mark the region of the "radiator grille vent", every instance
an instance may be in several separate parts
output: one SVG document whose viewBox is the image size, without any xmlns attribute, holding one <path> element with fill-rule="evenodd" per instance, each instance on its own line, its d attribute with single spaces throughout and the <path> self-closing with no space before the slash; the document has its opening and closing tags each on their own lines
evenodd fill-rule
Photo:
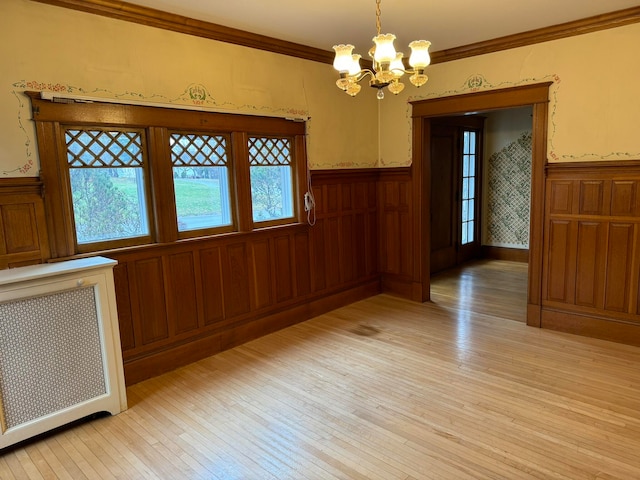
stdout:
<svg viewBox="0 0 640 480">
<path fill-rule="evenodd" d="M 96 307 L 96 296 L 93 286 L 43 296 L 0 303 L 0 392 L 4 414 L 5 428 L 11 428 L 106 394 L 104 364 L 101 349 L 99 322 Z"/>
</svg>

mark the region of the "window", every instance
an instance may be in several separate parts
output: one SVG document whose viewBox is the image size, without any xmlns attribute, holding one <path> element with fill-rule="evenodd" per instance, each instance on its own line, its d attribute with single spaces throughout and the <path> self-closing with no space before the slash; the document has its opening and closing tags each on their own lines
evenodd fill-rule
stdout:
<svg viewBox="0 0 640 480">
<path fill-rule="evenodd" d="M 461 230 L 461 244 L 464 245 L 474 242 L 475 222 L 475 217 L 476 187 L 475 183 L 476 173 L 476 131 L 463 131 L 463 149 L 462 190 L 462 195 L 461 199 L 462 205 Z"/>
<path fill-rule="evenodd" d="M 226 226 L 232 225 L 229 189 L 228 160 L 228 137 L 221 135 L 206 135 L 173 133 L 170 137 L 170 144 L 173 169 L 173 179 L 178 229 L 179 232 Z"/>
<path fill-rule="evenodd" d="M 39 146 L 42 174 L 47 189 L 46 204 L 51 216 L 49 229 L 53 232 L 54 258 L 89 252 L 237 232 L 249 232 L 259 228 L 297 223 L 303 217 L 301 195 L 306 184 L 305 124 L 284 119 L 102 103 L 60 103 L 40 99 L 37 93 L 30 93 Z"/>
<path fill-rule="evenodd" d="M 291 141 L 286 138 L 272 138 L 250 137 L 249 142 L 250 176 L 253 220 L 259 222 L 291 218 L 293 214 L 293 203 Z"/>
<path fill-rule="evenodd" d="M 118 239 L 146 238 L 149 234 L 149 229 L 145 183 L 143 144 L 144 134 L 139 131 L 124 131 L 91 129 L 87 130 L 75 127 L 66 129 L 64 134 L 66 147 L 76 240 L 78 244 L 86 244 Z"/>
</svg>

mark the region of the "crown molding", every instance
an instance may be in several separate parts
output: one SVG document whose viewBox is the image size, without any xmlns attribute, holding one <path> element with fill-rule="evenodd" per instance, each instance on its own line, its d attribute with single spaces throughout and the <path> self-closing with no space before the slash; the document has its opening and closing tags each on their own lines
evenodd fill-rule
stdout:
<svg viewBox="0 0 640 480">
<path fill-rule="evenodd" d="M 333 64 L 334 52 L 307 46 L 187 17 L 129 3 L 118 0 L 31 0 L 36 2 L 58 6 L 186 34 L 324 63 Z M 431 53 L 432 64 L 441 63 L 559 39 L 640 22 L 640 6 L 609 13 L 485 41 Z"/>
<path fill-rule="evenodd" d="M 640 22 L 640 6 L 626 9 L 551 26 L 485 41 L 435 52 L 431 55 L 432 63 L 441 63 L 474 56 L 540 43 L 622 26 Z"/>
<path fill-rule="evenodd" d="M 249 32 L 218 24 L 203 21 L 146 7 L 135 5 L 118 0 L 31 0 L 36 2 L 53 5 L 131 22 L 186 34 L 286 55 L 324 63 L 332 63 L 335 54 L 332 52 Z"/>
</svg>

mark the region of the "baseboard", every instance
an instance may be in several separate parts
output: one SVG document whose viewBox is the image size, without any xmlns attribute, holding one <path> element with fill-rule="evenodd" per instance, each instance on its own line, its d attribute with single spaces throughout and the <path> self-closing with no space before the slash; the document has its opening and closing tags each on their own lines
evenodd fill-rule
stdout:
<svg viewBox="0 0 640 480">
<path fill-rule="evenodd" d="M 526 322 L 528 326 L 540 328 L 541 326 L 541 318 L 542 310 L 540 305 L 527 304 L 527 309 Z"/>
<path fill-rule="evenodd" d="M 529 249 L 522 249 L 488 246 L 482 246 L 482 254 L 484 258 L 499 260 L 504 260 L 528 263 L 529 259 Z"/>
<path fill-rule="evenodd" d="M 414 295 L 414 286 L 413 281 L 405 276 L 403 276 L 392 274 L 382 274 L 382 292 L 394 295 L 408 299 L 413 299 Z"/>
<path fill-rule="evenodd" d="M 191 363 L 242 344 L 254 339 L 358 301 L 381 293 L 380 283 L 377 279 L 353 287 L 347 290 L 339 291 L 269 315 L 245 320 L 243 324 L 218 333 L 184 343 L 150 355 L 125 362 L 124 367 L 126 385 L 131 385 Z"/>
<path fill-rule="evenodd" d="M 541 327 L 558 331 L 596 338 L 636 346 L 640 346 L 640 324 L 636 324 L 629 322 L 625 322 L 618 319 L 602 317 L 597 317 L 586 314 L 546 309 L 543 306 L 541 314 Z"/>
</svg>

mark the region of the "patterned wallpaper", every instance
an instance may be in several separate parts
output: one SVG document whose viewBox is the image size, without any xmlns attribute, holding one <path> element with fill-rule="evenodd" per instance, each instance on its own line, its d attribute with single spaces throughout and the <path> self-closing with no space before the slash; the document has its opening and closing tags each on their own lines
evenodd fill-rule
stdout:
<svg viewBox="0 0 640 480">
<path fill-rule="evenodd" d="M 484 243 L 488 245 L 518 248 L 528 248 L 531 181 L 532 133 L 528 131 L 523 133 L 514 141 L 499 151 L 492 154 L 488 160 L 487 175 L 485 186 L 487 198 L 486 219 L 486 238 Z"/>
</svg>

